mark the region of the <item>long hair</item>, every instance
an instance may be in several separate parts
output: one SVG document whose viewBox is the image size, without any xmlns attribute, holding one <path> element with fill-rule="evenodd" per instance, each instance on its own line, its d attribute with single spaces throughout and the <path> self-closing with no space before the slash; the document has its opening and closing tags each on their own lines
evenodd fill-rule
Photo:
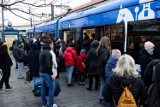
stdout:
<svg viewBox="0 0 160 107">
<path fill-rule="evenodd" d="M 134 59 L 129 55 L 125 54 L 121 56 L 118 61 L 115 69 L 113 70 L 116 74 L 117 75 L 121 77 L 127 77 L 125 78 L 130 77 L 136 77 L 134 78 L 138 77 L 138 73 L 135 68 L 135 63 Z"/>
<path fill-rule="evenodd" d="M 98 52 L 101 47 L 106 48 L 110 53 L 111 51 L 111 47 L 109 38 L 105 36 L 106 37 L 102 37 L 99 43 L 99 45 L 96 51 L 98 55 Z"/>
</svg>

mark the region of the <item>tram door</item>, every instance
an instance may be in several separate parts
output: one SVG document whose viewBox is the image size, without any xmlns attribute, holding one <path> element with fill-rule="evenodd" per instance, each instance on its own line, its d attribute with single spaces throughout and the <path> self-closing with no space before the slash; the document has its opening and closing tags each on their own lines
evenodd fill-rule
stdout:
<svg viewBox="0 0 160 107">
<path fill-rule="evenodd" d="M 105 26 L 105 32 L 106 36 L 108 36 L 110 38 L 111 44 L 112 49 L 119 49 L 123 54 L 124 50 L 124 25 L 122 24 L 119 24 L 115 25 L 111 25 Z"/>
<path fill-rule="evenodd" d="M 94 39 L 95 41 L 95 28 L 86 28 L 81 31 L 83 31 L 81 37 L 81 48 L 85 49 L 87 53 L 89 51 L 90 47 L 91 44 Z"/>
<path fill-rule="evenodd" d="M 144 48 L 144 44 L 146 41 L 150 41 L 154 43 L 156 45 L 157 43 L 160 44 L 160 24 L 159 20 L 155 19 L 153 20 L 147 20 L 143 21 L 129 22 L 128 25 L 128 31 L 127 48 L 127 53 L 131 55 L 135 60 L 136 63 L 139 63 L 139 60 L 140 54 Z M 156 46 L 155 51 L 156 55 L 159 56 L 160 56 L 160 53 L 156 53 L 158 49 L 159 51 L 160 49 L 159 49 L 160 47 L 158 46 Z"/>
<path fill-rule="evenodd" d="M 65 30 L 64 32 L 63 30 L 63 39 L 65 42 L 67 47 L 68 47 L 71 40 L 70 31 L 69 30 Z"/>
</svg>

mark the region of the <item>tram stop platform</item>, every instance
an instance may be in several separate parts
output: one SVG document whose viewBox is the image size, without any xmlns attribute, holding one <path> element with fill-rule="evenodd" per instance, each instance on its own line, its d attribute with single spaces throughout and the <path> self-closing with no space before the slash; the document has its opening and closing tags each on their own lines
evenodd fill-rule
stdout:
<svg viewBox="0 0 160 107">
<path fill-rule="evenodd" d="M 60 78 L 56 80 L 59 81 L 61 88 L 61 92 L 58 97 L 55 97 L 55 102 L 58 106 L 59 107 L 105 107 L 105 104 L 101 104 L 98 102 L 99 96 L 99 90 L 97 91 L 94 90 L 94 87 L 92 91 L 87 91 L 86 88 L 88 87 L 88 83 L 86 80 L 86 85 L 80 85 L 76 82 L 74 82 L 74 86 L 72 87 L 68 87 L 66 82 L 65 79 L 65 72 L 61 72 L 60 74 Z M 17 76 L 18 72 L 15 68 L 14 58 L 12 58 L 12 60 L 14 64 L 11 69 L 10 85 L 14 88 L 13 89 L 0 92 L 0 107 L 42 107 L 40 97 L 35 97 L 32 92 L 31 85 L 31 83 L 29 83 L 25 84 L 24 81 L 26 80 L 22 79 L 18 79 Z M 25 65 L 23 72 L 23 73 L 25 77 L 25 73 L 28 69 L 27 65 L 26 67 Z"/>
</svg>

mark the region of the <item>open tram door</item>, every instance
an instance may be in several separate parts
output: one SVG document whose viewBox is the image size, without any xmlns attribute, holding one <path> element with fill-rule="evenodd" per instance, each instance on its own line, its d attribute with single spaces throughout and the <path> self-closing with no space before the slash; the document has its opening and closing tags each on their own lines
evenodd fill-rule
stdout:
<svg viewBox="0 0 160 107">
<path fill-rule="evenodd" d="M 71 40 L 70 37 L 71 39 L 70 34 L 70 30 L 63 30 L 62 32 L 61 30 L 62 36 L 64 38 L 60 38 L 65 41 L 67 48 Z"/>
<path fill-rule="evenodd" d="M 112 25 L 106 25 L 104 28 L 104 32 L 105 36 L 108 36 L 110 38 L 111 44 L 112 49 L 119 49 L 123 54 L 124 52 L 124 43 L 125 39 L 124 28 L 124 24 L 116 24 Z"/>
<path fill-rule="evenodd" d="M 160 57 L 160 52 L 156 51 L 159 50 L 160 46 L 156 45 L 159 44 L 160 44 L 160 20 L 158 19 L 154 19 L 152 20 L 148 20 L 138 21 L 128 22 L 128 29 L 127 46 L 127 53 L 131 55 L 135 60 L 136 63 L 139 63 L 139 60 L 140 54 L 144 48 L 144 44 L 146 41 L 150 41 L 154 43 L 155 45 L 155 52 L 154 52 L 158 59 L 159 55 Z"/>
<path fill-rule="evenodd" d="M 83 28 L 81 38 L 81 50 L 82 48 L 86 50 L 86 52 L 88 52 L 90 48 L 90 46 L 93 41 L 93 40 L 97 39 L 95 37 L 95 28 L 93 27 L 88 28 L 90 27 L 86 28 Z"/>
</svg>

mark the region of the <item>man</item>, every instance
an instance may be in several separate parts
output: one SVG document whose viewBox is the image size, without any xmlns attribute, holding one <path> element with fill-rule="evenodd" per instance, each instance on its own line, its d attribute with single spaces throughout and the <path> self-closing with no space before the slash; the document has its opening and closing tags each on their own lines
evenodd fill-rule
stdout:
<svg viewBox="0 0 160 107">
<path fill-rule="evenodd" d="M 47 107 L 46 93 L 46 89 L 48 86 L 49 90 L 49 93 L 48 91 L 49 97 L 48 106 L 51 107 L 57 107 L 57 106 L 54 102 L 54 96 L 55 82 L 54 80 L 56 79 L 56 75 L 55 74 L 52 70 L 53 63 L 52 62 L 52 56 L 50 52 L 51 49 L 53 49 L 53 45 L 51 40 L 46 40 L 44 44 L 42 52 L 41 52 L 39 57 L 40 71 L 40 75 L 42 79 L 41 93 L 42 107 Z"/>
<path fill-rule="evenodd" d="M 18 79 L 24 79 L 24 76 L 23 78 L 22 73 L 24 65 L 24 61 L 26 57 L 25 51 L 23 50 L 22 46 L 22 44 L 23 46 L 22 41 L 17 41 L 17 46 L 15 46 L 15 48 L 13 50 L 13 55 L 17 63 L 18 67 Z"/>
</svg>

